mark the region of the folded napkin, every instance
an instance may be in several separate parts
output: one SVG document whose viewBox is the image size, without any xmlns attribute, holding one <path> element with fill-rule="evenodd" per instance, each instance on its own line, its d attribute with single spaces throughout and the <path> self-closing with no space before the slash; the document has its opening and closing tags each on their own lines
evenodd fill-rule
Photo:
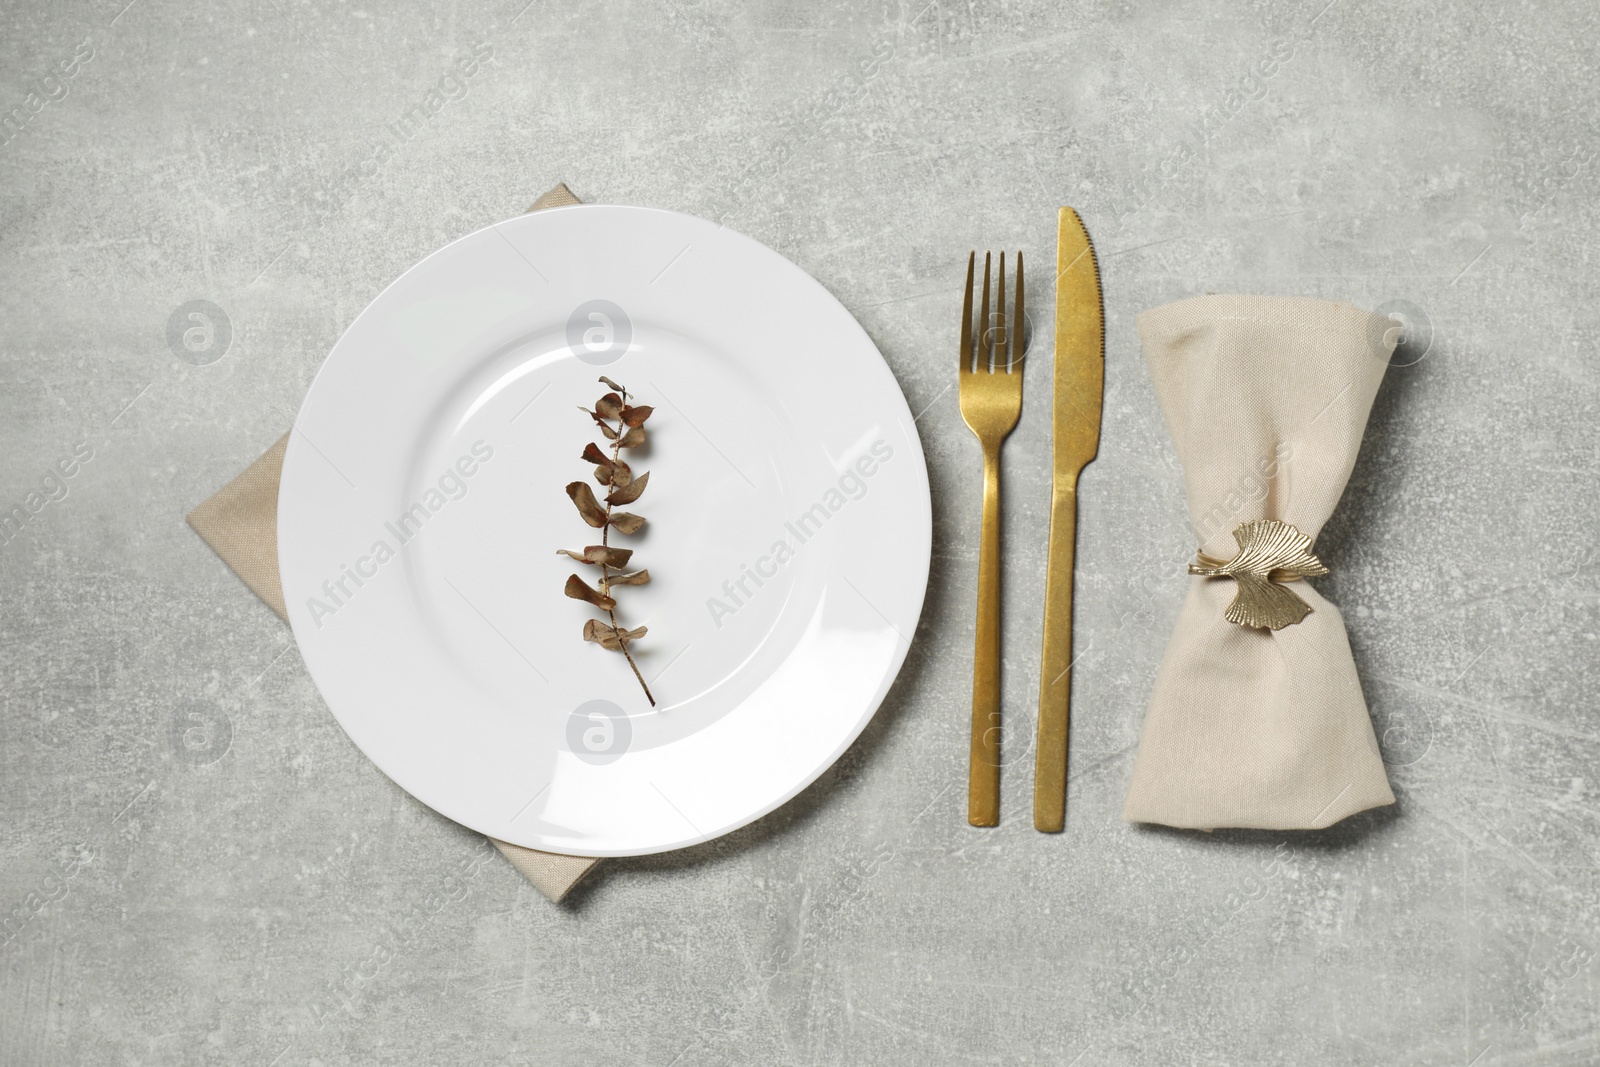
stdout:
<svg viewBox="0 0 1600 1067">
<path fill-rule="evenodd" d="M 1312 609 L 1302 620 L 1275 630 L 1240 625 L 1225 618 L 1240 583 L 1224 578 L 1195 576 L 1157 677 L 1125 805 L 1124 819 L 1198 829 L 1229 827 L 1304 829 L 1327 827 L 1358 811 L 1394 803 L 1339 611 L 1303 579 L 1283 585 Z M 1137 321 L 1154 387 L 1185 473 L 1189 513 L 1203 554 L 1225 561 L 1240 553 L 1233 534 L 1239 524 L 1264 518 L 1288 523 L 1314 541 L 1342 494 L 1357 455 L 1372 403 L 1396 339 L 1393 323 L 1347 304 L 1304 298 L 1217 295 L 1192 298 L 1146 312 Z"/>
<path fill-rule="evenodd" d="M 187 522 L 266 604 L 287 621 L 280 581 L 276 540 L 278 491 L 289 432 L 285 434 L 241 474 L 188 514 Z M 598 864 L 598 859 L 541 852 L 489 838 L 521 874 L 551 901 L 560 901 L 582 877 Z M 561 183 L 534 202 L 529 211 L 581 202 Z"/>
</svg>

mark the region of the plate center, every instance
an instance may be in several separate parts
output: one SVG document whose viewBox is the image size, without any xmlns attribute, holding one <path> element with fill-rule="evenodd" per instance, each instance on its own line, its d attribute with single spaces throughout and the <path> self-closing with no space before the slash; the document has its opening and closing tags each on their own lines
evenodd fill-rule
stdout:
<svg viewBox="0 0 1600 1067">
<path fill-rule="evenodd" d="M 602 367 L 583 360 L 561 336 L 539 335 L 486 358 L 443 405 L 436 436 L 418 443 L 405 499 L 395 501 L 389 533 L 405 542 L 404 575 L 424 617 L 466 683 L 487 691 L 502 714 L 561 716 L 594 700 L 608 701 L 630 717 L 673 716 L 670 725 L 635 727 L 633 745 L 663 743 L 703 726 L 738 705 L 786 653 L 785 629 L 797 638 L 825 586 L 826 553 L 810 546 L 832 513 L 806 513 L 800 488 L 827 480 L 825 460 L 786 447 L 794 436 L 782 410 L 736 360 L 705 341 L 637 322 L 626 354 Z M 591 441 L 610 454 L 609 444 L 584 411 L 610 389 L 597 380 L 602 373 L 629 389 L 631 403 L 652 406 L 645 446 L 622 453 L 637 478 L 649 473 L 648 487 L 636 502 L 616 507 L 646 518 L 636 535 L 608 534 L 609 545 L 634 551 L 626 569 L 650 571 L 649 584 L 616 588 L 618 624 L 649 629 L 629 650 L 658 702 L 652 710 L 624 656 L 582 639 L 584 621 L 606 614 L 562 592 L 569 574 L 598 586 L 599 570 L 557 553 L 601 543 L 601 531 L 586 524 L 565 491 L 570 482 L 583 482 L 603 501 L 605 490 L 580 454 Z"/>
</svg>

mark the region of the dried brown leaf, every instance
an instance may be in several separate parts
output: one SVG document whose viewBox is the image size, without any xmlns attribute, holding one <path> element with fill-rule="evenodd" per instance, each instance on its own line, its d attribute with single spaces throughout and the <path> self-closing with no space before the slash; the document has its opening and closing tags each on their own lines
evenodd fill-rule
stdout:
<svg viewBox="0 0 1600 1067">
<path fill-rule="evenodd" d="M 557 553 L 586 564 L 621 568 L 626 566 L 633 553 L 633 549 L 625 549 L 600 545 L 589 545 L 580 553 L 565 549 L 558 549 Z"/>
<path fill-rule="evenodd" d="M 605 394 L 596 402 L 595 411 L 605 419 L 617 420 L 621 418 L 624 405 L 621 396 L 614 392 Z"/>
<path fill-rule="evenodd" d="M 586 522 L 593 527 L 603 527 L 606 522 L 606 510 L 600 506 L 589 486 L 580 480 L 567 484 L 566 490 L 569 496 Z"/>
<path fill-rule="evenodd" d="M 632 427 L 622 434 L 618 442 L 619 446 L 625 448 L 634 448 L 643 445 L 646 439 L 646 431 L 641 427 Z"/>
<path fill-rule="evenodd" d="M 595 561 L 605 566 L 621 569 L 627 565 L 633 553 L 632 549 L 603 546 L 587 546 L 585 551 L 595 557 Z"/>
<path fill-rule="evenodd" d="M 583 636 L 585 640 L 595 642 L 610 650 L 617 651 L 622 650 L 623 642 L 632 642 L 644 636 L 647 632 L 647 627 L 640 627 L 633 630 L 626 630 L 612 626 L 590 618 L 584 625 Z"/>
<path fill-rule="evenodd" d="M 612 465 L 613 461 L 599 446 L 592 442 L 587 442 L 581 456 L 584 460 L 599 466 L 608 467 Z"/>
<path fill-rule="evenodd" d="M 608 504 L 614 505 L 631 503 L 640 497 L 645 490 L 649 476 L 649 471 L 635 479 L 631 479 L 627 484 L 613 485 L 606 498 Z"/>
<path fill-rule="evenodd" d="M 596 619 L 587 619 L 584 624 L 582 632 L 584 640 L 603 644 L 608 640 L 613 641 L 613 647 L 619 647 L 615 644 L 615 628 Z"/>
<path fill-rule="evenodd" d="M 569 576 L 566 582 L 564 591 L 567 596 L 576 599 L 583 600 L 602 610 L 612 611 L 616 605 L 612 598 L 591 587 L 575 574 Z"/>
<path fill-rule="evenodd" d="M 624 394 L 626 390 L 623 386 L 606 376 L 602 375 L 597 379 L 611 389 Z"/>
<path fill-rule="evenodd" d="M 610 523 L 613 528 L 626 535 L 634 534 L 641 528 L 645 521 L 644 517 L 636 514 L 625 512 L 615 512 L 610 517 Z"/>
<path fill-rule="evenodd" d="M 653 412 L 653 407 L 645 405 L 638 406 L 624 406 L 620 416 L 622 421 L 629 427 L 641 427 Z"/>
<path fill-rule="evenodd" d="M 631 467 L 623 461 L 617 460 L 608 471 L 609 484 L 617 486 L 625 486 L 631 483 L 633 479 Z"/>
<path fill-rule="evenodd" d="M 649 583 L 649 573 L 647 569 L 626 574 L 611 576 L 608 583 L 612 586 L 623 585 L 641 585 Z"/>
<path fill-rule="evenodd" d="M 579 405 L 579 410 L 583 411 L 590 416 L 607 440 L 616 440 L 619 436 L 618 431 L 612 428 L 608 422 L 597 413 Z"/>
</svg>

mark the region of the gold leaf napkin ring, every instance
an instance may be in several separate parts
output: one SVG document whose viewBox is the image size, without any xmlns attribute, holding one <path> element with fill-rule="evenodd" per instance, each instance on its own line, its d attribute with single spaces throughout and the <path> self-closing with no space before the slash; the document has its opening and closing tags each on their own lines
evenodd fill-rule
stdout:
<svg viewBox="0 0 1600 1067">
<path fill-rule="evenodd" d="M 1224 615 L 1228 621 L 1251 628 L 1277 630 L 1302 621 L 1313 609 L 1304 600 L 1279 583 L 1306 577 L 1325 575 L 1330 572 L 1311 551 L 1312 540 L 1291 524 L 1269 519 L 1258 519 L 1239 524 L 1232 533 L 1240 551 L 1232 560 L 1224 560 L 1199 552 L 1188 570 L 1191 575 L 1233 578 L 1238 590 Z"/>
</svg>

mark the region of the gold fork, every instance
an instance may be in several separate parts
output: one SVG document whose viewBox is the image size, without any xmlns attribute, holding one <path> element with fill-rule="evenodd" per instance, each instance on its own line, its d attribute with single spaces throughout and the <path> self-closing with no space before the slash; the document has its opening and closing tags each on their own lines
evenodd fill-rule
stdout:
<svg viewBox="0 0 1600 1067">
<path fill-rule="evenodd" d="M 958 401 L 963 419 L 980 441 L 984 458 L 984 491 L 978 578 L 978 604 L 975 641 L 969 783 L 969 824 L 976 826 L 996 826 L 999 820 L 1000 734 L 1000 453 L 1003 440 L 1017 424 L 1021 408 L 1023 379 L 1023 265 L 1020 250 L 1016 259 L 1015 312 L 1008 326 L 1005 314 L 1005 254 L 1000 253 L 995 318 L 990 317 L 990 254 L 986 252 L 981 309 L 975 338 L 972 310 L 976 251 L 970 255 L 962 316 Z"/>
</svg>

